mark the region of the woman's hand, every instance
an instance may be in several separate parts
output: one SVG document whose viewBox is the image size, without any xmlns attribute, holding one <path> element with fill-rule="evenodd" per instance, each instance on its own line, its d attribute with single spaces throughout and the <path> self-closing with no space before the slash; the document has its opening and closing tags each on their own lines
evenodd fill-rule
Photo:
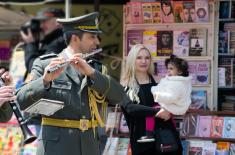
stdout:
<svg viewBox="0 0 235 155">
<path fill-rule="evenodd" d="M 158 117 L 166 121 L 170 119 L 171 118 L 171 114 L 166 110 L 162 108 L 161 108 L 159 112 L 154 116 L 157 117 Z"/>
</svg>

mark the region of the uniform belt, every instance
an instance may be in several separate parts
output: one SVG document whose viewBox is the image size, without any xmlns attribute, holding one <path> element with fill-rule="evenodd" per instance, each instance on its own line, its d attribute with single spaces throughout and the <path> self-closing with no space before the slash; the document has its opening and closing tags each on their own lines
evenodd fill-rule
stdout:
<svg viewBox="0 0 235 155">
<path fill-rule="evenodd" d="M 90 128 L 94 128 L 98 126 L 98 122 L 96 120 L 92 121 L 87 119 L 80 119 L 79 121 L 77 120 L 58 119 L 52 118 L 42 117 L 42 125 L 46 125 L 59 127 L 68 128 L 77 128 L 83 131 L 85 131 L 89 129 Z"/>
</svg>

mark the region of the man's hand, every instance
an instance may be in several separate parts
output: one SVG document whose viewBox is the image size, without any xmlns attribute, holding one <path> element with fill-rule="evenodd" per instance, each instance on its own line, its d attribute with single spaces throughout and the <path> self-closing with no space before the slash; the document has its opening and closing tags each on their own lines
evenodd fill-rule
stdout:
<svg viewBox="0 0 235 155">
<path fill-rule="evenodd" d="M 157 117 L 158 117 L 166 121 L 170 119 L 171 118 L 171 114 L 167 111 L 165 109 L 161 108 L 159 112 L 154 116 Z"/>
<path fill-rule="evenodd" d="M 9 101 L 12 101 L 16 99 L 16 96 L 13 94 L 15 94 L 15 90 L 14 87 L 10 86 L 4 86 L 0 88 L 0 107 L 5 103 Z"/>
<path fill-rule="evenodd" d="M 61 74 L 64 69 L 64 67 L 61 68 L 53 72 L 49 73 L 48 72 L 49 69 L 59 64 L 61 64 L 65 62 L 65 60 L 64 59 L 59 57 L 60 58 L 53 58 L 48 66 L 45 68 L 43 77 L 43 81 L 45 86 L 49 85 L 50 82 L 55 79 Z"/>
<path fill-rule="evenodd" d="M 35 42 L 35 38 L 34 38 L 30 29 L 28 28 L 27 30 L 27 34 L 26 34 L 22 31 L 20 31 L 21 36 L 25 43 L 30 43 Z"/>
<path fill-rule="evenodd" d="M 78 70 L 83 74 L 88 76 L 92 76 L 95 71 L 95 69 L 90 66 L 87 62 L 85 62 L 87 61 L 82 58 L 82 54 L 78 53 L 79 54 L 74 54 L 72 58 L 71 59 L 71 64 Z"/>
</svg>

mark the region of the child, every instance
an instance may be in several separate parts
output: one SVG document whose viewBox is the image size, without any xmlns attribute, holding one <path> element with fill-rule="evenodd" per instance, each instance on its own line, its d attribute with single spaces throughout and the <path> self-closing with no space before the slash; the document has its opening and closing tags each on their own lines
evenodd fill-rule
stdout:
<svg viewBox="0 0 235 155">
<path fill-rule="evenodd" d="M 162 108 L 175 115 L 182 115 L 186 112 L 188 108 L 191 103 L 191 96 L 190 98 L 192 86 L 191 83 L 191 76 L 189 76 L 188 67 L 188 65 L 186 61 L 171 54 L 170 58 L 166 59 L 165 61 L 165 65 L 167 69 L 168 74 L 165 78 L 161 79 L 158 85 L 151 88 L 151 92 L 152 92 L 154 99 L 154 101 L 158 103 L 161 107 Z M 151 142 L 152 140 L 151 134 L 152 136 L 153 134 L 155 124 L 154 119 L 155 118 L 146 118 L 146 130 L 147 136 L 143 136 L 138 142 Z"/>
</svg>

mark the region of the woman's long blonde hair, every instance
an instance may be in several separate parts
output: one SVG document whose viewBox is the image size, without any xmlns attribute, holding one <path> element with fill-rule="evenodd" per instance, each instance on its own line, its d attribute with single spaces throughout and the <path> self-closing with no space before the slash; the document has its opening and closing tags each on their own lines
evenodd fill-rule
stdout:
<svg viewBox="0 0 235 155">
<path fill-rule="evenodd" d="M 136 69 L 135 62 L 137 58 L 138 53 L 142 50 L 145 50 L 149 52 L 150 58 L 150 66 L 148 70 L 148 74 L 152 75 L 153 68 L 152 57 L 150 52 L 145 46 L 141 44 L 136 44 L 138 45 L 134 45 L 129 52 L 129 53 L 126 59 L 126 63 L 125 61 L 124 64 L 122 68 L 121 79 L 121 83 L 123 87 L 128 87 L 127 95 L 129 96 L 132 101 L 136 101 L 138 104 L 139 102 L 138 94 L 139 90 L 139 86 L 136 80 L 136 74 L 135 74 Z"/>
</svg>

